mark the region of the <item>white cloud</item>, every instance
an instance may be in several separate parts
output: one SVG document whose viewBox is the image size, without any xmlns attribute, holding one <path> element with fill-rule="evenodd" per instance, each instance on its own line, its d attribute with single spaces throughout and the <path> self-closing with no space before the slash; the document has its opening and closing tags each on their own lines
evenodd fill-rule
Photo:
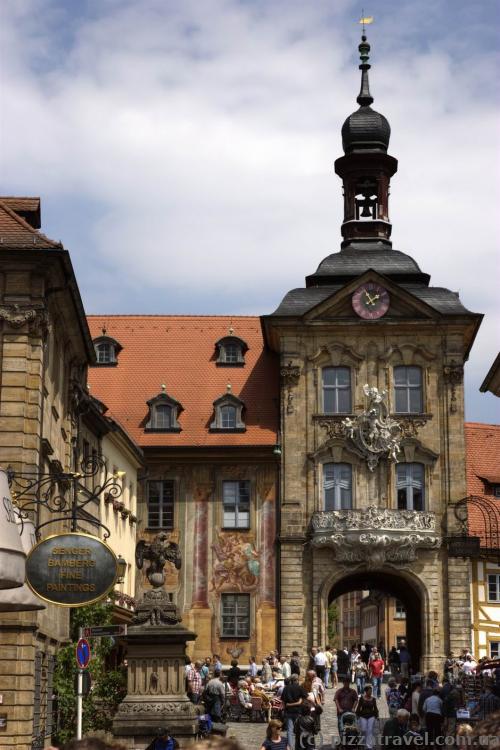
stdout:
<svg viewBox="0 0 500 750">
<path fill-rule="evenodd" d="M 83 297 L 92 311 L 137 310 L 162 292 L 186 313 L 217 304 L 225 311 L 224 295 L 240 301 L 233 313 L 271 311 L 289 287 L 299 286 L 324 256 L 338 249 L 341 202 L 340 182 L 333 172 L 333 160 L 341 154 L 340 126 L 354 108 L 360 79 L 353 56 L 357 28 L 350 23 L 359 11 L 353 2 L 236 2 L 232 0 L 122 2 L 60 4 L 14 0 L 3 3 L 2 142 L 2 189 L 7 192 L 40 193 L 56 218 L 58 203 L 69 194 L 83 205 L 80 220 L 71 230 L 71 250 L 79 268 Z M 476 389 L 494 356 L 497 263 L 493 249 L 497 226 L 494 216 L 500 198 L 492 157 L 497 136 L 496 103 L 491 94 L 492 59 L 474 42 L 488 20 L 469 8 L 457 15 L 468 26 L 436 36 L 439 4 L 408 2 L 400 4 L 397 20 L 390 12 L 371 29 L 374 105 L 390 119 L 393 133 L 390 150 L 400 161 L 392 186 L 391 206 L 394 246 L 411 253 L 436 284 L 459 290 L 466 307 L 489 313 L 470 363 Z M 90 224 L 85 214 L 86 201 L 101 206 Z M 60 237 L 60 226 L 55 219 L 46 231 Z M 420 25 L 421 37 L 407 35 Z"/>
</svg>

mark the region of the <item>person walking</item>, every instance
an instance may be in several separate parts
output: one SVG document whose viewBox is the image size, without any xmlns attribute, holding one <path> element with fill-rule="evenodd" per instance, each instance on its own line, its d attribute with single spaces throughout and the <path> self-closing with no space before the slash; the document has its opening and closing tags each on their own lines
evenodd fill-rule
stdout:
<svg viewBox="0 0 500 750">
<path fill-rule="evenodd" d="M 407 732 L 409 727 L 409 721 L 410 713 L 404 709 L 399 709 L 395 718 L 389 719 L 384 723 L 382 742 L 384 748 L 401 748 L 403 744 L 403 738 Z"/>
<path fill-rule="evenodd" d="M 332 661 L 333 655 L 329 644 L 325 648 L 326 665 L 325 666 L 325 687 L 327 690 L 330 686 L 331 678 L 331 673 Z"/>
<path fill-rule="evenodd" d="M 303 686 L 299 684 L 299 678 L 297 674 L 292 674 L 290 678 L 289 684 L 285 685 L 281 698 L 284 705 L 284 718 L 288 744 L 290 748 L 294 748 L 294 729 L 295 723 L 301 712 L 301 707 L 307 699 L 308 695 L 306 690 Z"/>
<path fill-rule="evenodd" d="M 395 646 L 393 646 L 390 651 L 388 657 L 388 662 L 389 668 L 393 676 L 397 676 L 400 671 L 400 657 L 398 652 Z"/>
<path fill-rule="evenodd" d="M 367 665 L 364 662 L 360 657 L 357 661 L 355 665 L 355 675 L 356 687 L 359 695 L 363 695 L 366 680 L 368 673 Z"/>
<path fill-rule="evenodd" d="M 333 688 L 337 687 L 338 683 L 338 663 L 337 650 L 333 648 L 332 653 L 331 673 L 332 681 L 332 686 Z"/>
<path fill-rule="evenodd" d="M 334 697 L 334 701 L 336 706 L 340 734 L 340 720 L 343 714 L 347 712 L 353 712 L 356 708 L 358 700 L 358 692 L 350 687 L 350 677 L 346 674 L 343 678 L 343 687 L 337 690 Z"/>
<path fill-rule="evenodd" d="M 260 750 L 291 750 L 286 738 L 281 736 L 282 723 L 278 720 L 271 720 L 268 725 L 266 732 L 266 738 L 262 744 Z"/>
<path fill-rule="evenodd" d="M 434 688 L 432 695 L 426 698 L 423 704 L 423 711 L 425 718 L 425 725 L 428 736 L 428 741 L 432 746 L 435 742 L 437 737 L 441 736 L 443 717 L 443 709 L 442 711 L 443 702 L 439 695 L 439 690 Z"/>
<path fill-rule="evenodd" d="M 248 673 L 251 678 L 255 678 L 257 676 L 258 672 L 258 667 L 256 663 L 256 657 L 251 655 Z"/>
<path fill-rule="evenodd" d="M 401 639 L 400 645 L 399 652 L 398 650 L 399 655 L 401 674 L 404 677 L 409 677 L 410 675 L 412 659 L 411 661 L 411 655 L 406 645 L 406 641 Z"/>
<path fill-rule="evenodd" d="M 319 648 L 316 653 L 314 658 L 315 664 L 315 670 L 318 677 L 324 685 L 325 681 L 325 677 L 327 658 L 322 648 Z"/>
<path fill-rule="evenodd" d="M 363 744 L 367 750 L 372 750 L 373 746 L 373 738 L 375 721 L 378 719 L 379 715 L 376 699 L 372 696 L 372 685 L 367 685 L 364 689 L 363 694 L 358 701 L 355 712 L 359 719 L 360 727 L 363 738 Z"/>
<path fill-rule="evenodd" d="M 300 666 L 300 659 L 298 651 L 292 651 L 292 656 L 291 654 L 290 662 L 291 674 L 295 674 L 300 676 L 301 667 Z"/>
<path fill-rule="evenodd" d="M 370 660 L 369 665 L 369 675 L 372 681 L 374 697 L 379 699 L 381 696 L 381 686 L 386 663 L 381 658 L 376 650 L 373 655 L 373 659 Z"/>
<path fill-rule="evenodd" d="M 349 657 L 348 652 L 344 649 L 340 649 L 337 654 L 338 679 L 343 682 L 345 677 L 349 677 L 349 670 L 350 666 L 349 661 Z"/>
<path fill-rule="evenodd" d="M 214 676 L 208 682 L 205 688 L 204 699 L 207 711 L 210 715 L 213 721 L 220 722 L 222 721 L 222 711 L 225 701 L 226 688 L 221 679 L 221 672 L 217 670 L 214 670 Z"/>
<path fill-rule="evenodd" d="M 389 718 L 395 718 L 399 709 L 403 707 L 402 702 L 402 697 L 397 685 L 396 679 L 394 677 L 390 677 L 388 682 L 388 686 L 385 692 L 385 694 L 389 712 Z"/>
<path fill-rule="evenodd" d="M 262 667 L 260 675 L 262 683 L 265 684 L 269 683 L 272 679 L 272 670 L 268 658 L 264 658 L 262 661 Z"/>
</svg>

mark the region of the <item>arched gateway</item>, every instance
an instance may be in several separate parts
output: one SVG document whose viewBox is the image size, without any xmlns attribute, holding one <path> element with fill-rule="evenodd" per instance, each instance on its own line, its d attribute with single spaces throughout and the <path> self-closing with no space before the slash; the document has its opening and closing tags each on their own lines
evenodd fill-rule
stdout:
<svg viewBox="0 0 500 750">
<path fill-rule="evenodd" d="M 368 79 L 370 45 L 363 34 L 360 49 L 361 89 L 357 99 L 360 108 L 347 118 L 342 128 L 343 155 L 335 161 L 335 171 L 342 178 L 344 215 L 340 251 L 325 257 L 303 288 L 295 288 L 286 295 L 274 313 L 261 318 L 267 345 L 280 355 L 282 385 L 280 437 L 281 468 L 279 610 L 280 648 L 284 653 L 327 643 L 327 603 L 342 591 L 371 588 L 386 591 L 403 601 L 408 610 L 410 648 L 421 669 L 441 669 L 446 653 L 470 647 L 471 629 L 468 562 L 450 555 L 446 539 L 459 531 L 453 508 L 466 494 L 462 371 L 482 317 L 464 308 L 457 294 L 442 287 L 435 288 L 413 258 L 392 248 L 389 212 L 390 182 L 397 170 L 397 160 L 388 153 L 391 128 L 385 117 L 373 109 Z M 415 215 L 415 239 L 433 240 L 421 231 L 426 217 Z"/>
<path fill-rule="evenodd" d="M 412 657 L 412 663 L 414 670 L 420 670 L 428 660 L 422 656 L 428 654 L 431 635 L 427 626 L 428 620 L 428 595 L 424 584 L 418 577 L 410 573 L 391 570 L 372 571 L 365 569 L 355 572 L 347 573 L 342 577 L 334 582 L 329 589 L 330 581 L 325 582 L 324 591 L 320 604 L 321 620 L 321 632 L 325 634 L 323 638 L 319 638 L 320 642 L 327 641 L 327 608 L 336 599 L 342 595 L 351 591 L 375 590 L 396 598 L 402 602 L 405 608 L 407 629 L 406 636 L 407 644 Z M 394 644 L 386 644 L 387 648 Z"/>
</svg>

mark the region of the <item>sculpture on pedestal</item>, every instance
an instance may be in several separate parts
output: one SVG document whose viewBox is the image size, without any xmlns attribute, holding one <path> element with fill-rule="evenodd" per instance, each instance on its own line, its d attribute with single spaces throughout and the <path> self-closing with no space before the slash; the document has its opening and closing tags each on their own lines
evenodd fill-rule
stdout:
<svg viewBox="0 0 500 750">
<path fill-rule="evenodd" d="M 173 563 L 176 569 L 180 570 L 182 563 L 181 551 L 176 543 L 168 541 L 168 534 L 162 532 L 156 536 L 153 542 L 149 543 L 142 540 L 137 543 L 135 556 L 137 568 L 141 570 L 144 565 L 144 560 L 149 560 L 149 566 L 146 571 L 146 577 L 153 588 L 145 592 L 137 607 L 133 622 L 139 624 L 159 625 L 166 624 L 175 625 L 181 621 L 177 608 L 173 600 L 172 594 L 167 593 L 163 587 L 165 580 L 164 566 L 168 562 Z"/>
</svg>

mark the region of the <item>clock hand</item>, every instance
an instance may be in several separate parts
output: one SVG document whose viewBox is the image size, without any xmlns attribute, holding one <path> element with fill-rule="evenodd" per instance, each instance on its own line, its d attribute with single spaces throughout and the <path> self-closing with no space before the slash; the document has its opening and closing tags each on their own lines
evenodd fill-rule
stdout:
<svg viewBox="0 0 500 750">
<path fill-rule="evenodd" d="M 373 304 L 373 300 L 367 290 L 365 290 L 365 295 L 367 299 L 367 304 L 371 305 Z"/>
</svg>

